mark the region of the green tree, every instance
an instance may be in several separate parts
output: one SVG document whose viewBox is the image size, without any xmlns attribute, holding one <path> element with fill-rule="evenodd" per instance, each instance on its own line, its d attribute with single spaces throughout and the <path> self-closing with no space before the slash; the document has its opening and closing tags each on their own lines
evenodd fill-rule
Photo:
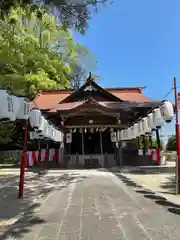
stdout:
<svg viewBox="0 0 180 240">
<path fill-rule="evenodd" d="M 57 20 L 53 15 L 46 12 L 31 12 L 29 8 L 25 9 L 15 7 L 5 19 L 0 21 L 0 80 L 0 87 L 8 87 L 14 95 L 27 95 L 32 100 L 39 91 L 43 90 L 67 88 L 69 87 L 72 70 L 71 66 L 78 64 L 78 51 L 79 45 L 76 45 L 72 35 L 70 32 L 66 31 L 60 26 L 58 24 Z M 38 13 L 41 13 L 41 17 L 39 17 Z"/>
<path fill-rule="evenodd" d="M 68 88 L 72 79 L 73 74 L 77 71 L 73 66 L 85 68 L 81 64 L 82 59 L 90 56 L 90 53 L 87 49 L 80 45 L 75 43 L 74 39 L 71 33 L 60 26 L 56 17 L 48 12 L 38 8 L 32 12 L 29 6 L 25 8 L 18 7 L 12 9 L 8 15 L 3 19 L 0 20 L 0 87 L 8 88 L 10 92 L 18 96 L 25 95 L 32 101 L 38 92 L 44 90 Z M 0 127 L 0 141 L 9 145 L 12 143 L 17 145 L 22 144 L 23 135 L 22 132 L 22 126 L 11 123 L 7 124 L 2 123 Z"/>
<path fill-rule="evenodd" d="M 174 135 L 172 135 L 168 140 L 166 147 L 166 150 L 172 151 L 176 151 L 176 136 Z"/>
<path fill-rule="evenodd" d="M 38 0 L 34 1 L 30 0 L 1 0 L 0 3 L 0 7 L 2 14 L 3 15 L 8 13 L 12 7 L 19 6 L 19 5 L 23 6 L 34 3 L 41 5 L 41 6 L 51 8 L 52 12 L 57 14 L 64 28 L 74 28 L 83 35 L 85 33 L 88 27 L 88 23 L 89 21 L 92 17 L 93 12 L 97 12 L 100 7 L 104 4 L 111 1 L 107 0 L 80 0 L 82 1 L 76 0 L 71 1 L 69 0 Z"/>
</svg>

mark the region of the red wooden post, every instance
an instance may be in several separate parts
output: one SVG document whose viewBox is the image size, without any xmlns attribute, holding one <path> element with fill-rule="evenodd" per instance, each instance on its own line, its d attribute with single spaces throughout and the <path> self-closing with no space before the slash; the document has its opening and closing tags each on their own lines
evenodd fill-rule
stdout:
<svg viewBox="0 0 180 240">
<path fill-rule="evenodd" d="M 180 130 L 178 116 L 178 103 L 177 92 L 176 79 L 174 76 L 174 86 L 175 102 L 175 116 L 176 120 L 175 118 L 176 128 L 176 146 L 178 161 L 178 176 L 179 190 L 180 192 L 180 141 L 179 136 Z"/>
<path fill-rule="evenodd" d="M 156 129 L 156 138 L 157 146 L 156 150 L 157 156 L 157 162 L 160 166 L 161 162 L 161 144 L 159 132 L 159 129 Z"/>
<path fill-rule="evenodd" d="M 24 129 L 24 141 L 23 154 L 21 160 L 20 174 L 19 185 L 19 192 L 18 196 L 19 198 L 23 198 L 24 190 L 24 183 L 25 169 L 27 162 L 27 146 L 28 130 L 28 120 L 25 120 Z"/>
</svg>

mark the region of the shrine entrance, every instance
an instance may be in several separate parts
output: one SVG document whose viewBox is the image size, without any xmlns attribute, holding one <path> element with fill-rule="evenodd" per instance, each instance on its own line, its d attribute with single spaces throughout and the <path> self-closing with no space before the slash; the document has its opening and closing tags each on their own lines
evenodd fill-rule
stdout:
<svg viewBox="0 0 180 240">
<path fill-rule="evenodd" d="M 105 154 L 105 153 L 109 154 L 113 154 L 114 152 L 114 146 L 111 140 L 110 131 L 108 128 L 103 131 L 98 131 L 97 129 L 93 128 L 85 128 L 85 131 L 84 129 L 80 130 L 82 129 L 77 130 L 75 133 L 72 133 L 72 142 L 68 145 L 71 145 L 68 147 L 67 145 L 67 149 L 69 149 L 69 154 L 77 154 L 75 153 L 86 155 Z"/>
<path fill-rule="evenodd" d="M 100 136 L 99 132 L 91 133 L 92 132 L 88 132 L 84 134 L 84 154 L 101 154 L 101 143 Z"/>
</svg>

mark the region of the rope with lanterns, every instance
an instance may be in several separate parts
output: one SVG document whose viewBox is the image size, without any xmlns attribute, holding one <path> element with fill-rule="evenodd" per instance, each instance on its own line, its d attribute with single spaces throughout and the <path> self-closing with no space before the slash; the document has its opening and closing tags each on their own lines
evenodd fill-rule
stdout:
<svg viewBox="0 0 180 240">
<path fill-rule="evenodd" d="M 27 100 L 23 97 L 17 97 L 13 95 L 11 95 L 5 90 L 0 89 L 0 99 L 1 103 L 0 108 L 0 121 L 3 122 L 13 122 L 17 120 L 29 120 L 30 126 L 35 130 L 32 132 L 30 132 L 30 138 L 33 139 L 50 139 L 55 142 L 63 142 L 63 140 L 64 136 L 62 132 L 58 130 L 50 123 L 46 120 L 39 109 L 31 109 L 31 103 L 26 101 Z"/>
<path fill-rule="evenodd" d="M 168 123 L 172 121 L 174 117 L 174 111 L 173 104 L 169 101 L 163 101 L 160 105 L 159 107 L 155 108 L 152 112 L 148 114 L 148 116 L 143 118 L 139 121 L 133 124 L 133 125 L 126 129 L 121 130 L 118 138 L 123 141 L 130 140 L 137 138 L 144 135 L 150 135 L 153 130 L 159 129 L 163 126 L 165 122 Z"/>
</svg>

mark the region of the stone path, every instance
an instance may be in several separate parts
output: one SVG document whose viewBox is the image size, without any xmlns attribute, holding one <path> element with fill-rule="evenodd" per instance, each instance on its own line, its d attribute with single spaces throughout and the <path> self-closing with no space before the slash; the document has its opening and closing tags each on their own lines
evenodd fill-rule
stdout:
<svg viewBox="0 0 180 240">
<path fill-rule="evenodd" d="M 136 183 L 117 173 L 116 176 L 111 173 L 92 170 L 88 171 L 68 171 L 64 173 L 56 171 L 54 175 L 52 174 L 42 177 L 42 183 L 44 177 L 44 189 L 51 188 L 51 190 L 46 198 L 35 209 L 28 211 L 22 215 L 18 221 L 4 231 L 4 235 L 0 239 L 6 239 L 12 235 L 14 239 L 33 240 L 86 240 L 144 240 L 179 240 L 180 232 L 179 224 L 180 220 L 180 206 L 172 204 L 165 199 L 151 192 L 146 190 Z"/>
</svg>

